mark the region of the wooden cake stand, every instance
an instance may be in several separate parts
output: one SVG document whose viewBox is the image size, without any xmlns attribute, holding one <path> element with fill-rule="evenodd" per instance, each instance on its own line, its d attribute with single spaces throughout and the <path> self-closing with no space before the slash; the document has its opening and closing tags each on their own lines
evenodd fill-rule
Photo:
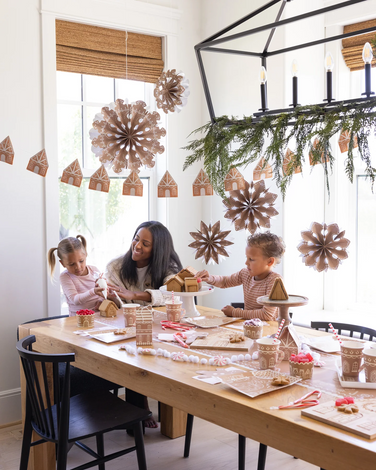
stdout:
<svg viewBox="0 0 376 470">
<path fill-rule="evenodd" d="M 277 319 L 279 326 L 283 318 L 285 320 L 284 327 L 291 323 L 289 315 L 289 307 L 294 307 L 306 305 L 308 302 L 308 298 L 303 296 L 289 295 L 289 298 L 286 300 L 270 300 L 268 296 L 262 296 L 257 298 L 257 302 L 262 305 L 273 307 L 279 307 L 279 317 Z"/>
<path fill-rule="evenodd" d="M 185 317 L 196 317 L 201 315 L 196 308 L 194 301 L 194 296 L 200 296 L 209 294 L 213 292 L 215 288 L 213 286 L 205 285 L 199 291 L 195 292 L 174 292 L 174 295 L 180 297 L 182 302 L 182 308 L 186 310 Z M 161 286 L 159 289 L 164 296 L 171 296 L 172 292 L 166 290 L 166 286 Z"/>
</svg>

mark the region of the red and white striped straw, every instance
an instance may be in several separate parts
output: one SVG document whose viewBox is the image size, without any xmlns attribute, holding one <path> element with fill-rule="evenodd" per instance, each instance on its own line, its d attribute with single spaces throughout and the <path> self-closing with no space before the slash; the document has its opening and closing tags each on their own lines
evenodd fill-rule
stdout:
<svg viewBox="0 0 376 470">
<path fill-rule="evenodd" d="M 172 291 L 172 304 L 174 304 L 174 291 Z"/>
<path fill-rule="evenodd" d="M 277 340 L 282 329 L 285 322 L 285 318 L 284 320 L 283 318 L 278 329 L 275 337 L 274 338 L 273 342 L 276 343 L 276 339 Z"/>
<path fill-rule="evenodd" d="M 340 344 L 342 344 L 342 342 L 333 326 L 330 322 L 329 325 L 329 326 L 333 333 L 336 337 Z"/>
</svg>

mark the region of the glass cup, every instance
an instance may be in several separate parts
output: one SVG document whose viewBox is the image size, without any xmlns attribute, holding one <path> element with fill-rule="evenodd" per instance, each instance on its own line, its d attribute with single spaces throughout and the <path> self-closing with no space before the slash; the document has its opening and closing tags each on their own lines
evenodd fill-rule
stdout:
<svg viewBox="0 0 376 470">
<path fill-rule="evenodd" d="M 260 369 L 263 370 L 269 369 L 274 370 L 276 365 L 283 360 L 284 355 L 283 351 L 279 350 L 280 344 L 280 340 L 275 340 L 271 338 L 265 338 L 256 339 L 256 341 L 258 348 Z"/>
<path fill-rule="evenodd" d="M 141 306 L 138 304 L 134 303 L 131 303 L 127 304 L 123 304 L 122 306 L 122 310 L 124 315 L 125 327 L 134 327 L 136 324 L 136 310 Z"/>
<path fill-rule="evenodd" d="M 342 372 L 343 377 L 358 377 L 360 370 L 361 370 L 362 354 L 364 346 L 364 343 L 357 341 L 342 341 L 341 346 L 340 344 L 341 350 Z"/>
<path fill-rule="evenodd" d="M 173 303 L 172 300 L 168 300 L 165 302 L 166 308 L 167 320 L 170 321 L 179 322 L 182 316 L 182 301 L 178 301 L 175 299 Z"/>
<path fill-rule="evenodd" d="M 376 383 L 376 349 L 364 349 L 363 354 L 364 363 L 362 367 L 365 371 L 366 382 Z"/>
</svg>

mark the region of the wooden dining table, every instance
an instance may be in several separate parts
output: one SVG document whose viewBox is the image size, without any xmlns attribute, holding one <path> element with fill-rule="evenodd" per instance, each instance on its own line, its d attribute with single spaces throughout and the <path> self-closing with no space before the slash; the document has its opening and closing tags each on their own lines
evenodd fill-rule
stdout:
<svg viewBox="0 0 376 470">
<path fill-rule="evenodd" d="M 71 317 L 21 325 L 19 329 L 20 338 L 33 334 L 37 338 L 33 350 L 43 353 L 75 353 L 75 366 L 152 398 L 164 404 L 164 418 L 161 427 L 165 434 L 174 437 L 183 433 L 186 412 L 239 434 L 309 462 L 326 470 L 355 470 L 376 468 L 376 440 L 371 440 L 303 416 L 300 409 L 277 409 L 281 405 L 286 405 L 300 398 L 307 393 L 316 389 L 323 392 L 319 403 L 333 402 L 337 397 L 360 394 L 359 389 L 341 389 L 334 365 L 334 355 L 324 354 L 322 358 L 327 364 L 323 368 L 315 368 L 312 380 L 303 380 L 297 384 L 252 398 L 233 389 L 224 383 L 213 385 L 194 378 L 201 372 L 216 369 L 208 363 L 180 362 L 165 357 L 140 354 L 130 354 L 118 347 L 122 344 L 129 344 L 136 347 L 135 339 L 107 344 L 87 336 L 78 335 L 76 318 Z M 31 468 L 42 470 L 54 468 L 54 447 L 48 444 L 35 447 L 31 456 Z M 124 327 L 122 315 L 111 319 L 96 318 L 95 329 L 105 322 L 105 326 Z M 155 337 L 153 348 L 162 348 L 170 352 L 184 351 L 177 343 L 162 343 Z M 318 337 L 327 333 L 296 326 L 297 334 L 309 337 Z M 236 367 L 245 371 L 257 368 L 257 361 L 241 361 L 236 363 Z M 224 315 L 220 311 L 204 307 L 197 307 L 202 315 Z M 264 329 L 264 336 L 277 331 L 277 322 L 270 322 Z M 208 351 L 184 350 L 191 354 L 208 359 Z M 280 364 L 281 371 L 288 372 L 288 362 L 284 361 Z M 367 396 L 376 399 L 376 390 L 367 390 Z M 25 383 L 21 376 L 21 388 L 24 397 Z M 158 318 L 154 325 L 157 331 L 160 327 Z M 224 353 L 213 350 L 212 354 Z"/>
</svg>

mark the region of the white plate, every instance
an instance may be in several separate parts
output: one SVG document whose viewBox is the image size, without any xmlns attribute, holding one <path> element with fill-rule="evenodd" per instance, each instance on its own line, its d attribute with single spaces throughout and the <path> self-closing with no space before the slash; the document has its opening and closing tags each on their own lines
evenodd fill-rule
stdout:
<svg viewBox="0 0 376 470">
<path fill-rule="evenodd" d="M 341 360 L 339 357 L 336 361 L 336 366 L 339 380 L 342 387 L 347 388 L 353 388 L 372 389 L 376 389 L 376 383 L 366 382 L 364 369 L 360 372 L 358 377 L 349 377 L 343 378 L 342 371 Z"/>
<path fill-rule="evenodd" d="M 313 338 L 308 338 L 307 337 L 305 341 L 302 341 L 307 343 L 310 347 L 323 352 L 329 353 L 333 353 L 340 352 L 340 346 L 339 341 L 335 340 L 332 337 L 328 336 L 327 337 Z"/>
<path fill-rule="evenodd" d="M 115 335 L 114 332 L 105 333 L 101 334 L 90 335 L 91 338 L 107 343 L 112 343 L 132 338 L 136 337 L 136 328 L 132 327 L 128 328 L 126 333 L 118 335 Z"/>
</svg>

